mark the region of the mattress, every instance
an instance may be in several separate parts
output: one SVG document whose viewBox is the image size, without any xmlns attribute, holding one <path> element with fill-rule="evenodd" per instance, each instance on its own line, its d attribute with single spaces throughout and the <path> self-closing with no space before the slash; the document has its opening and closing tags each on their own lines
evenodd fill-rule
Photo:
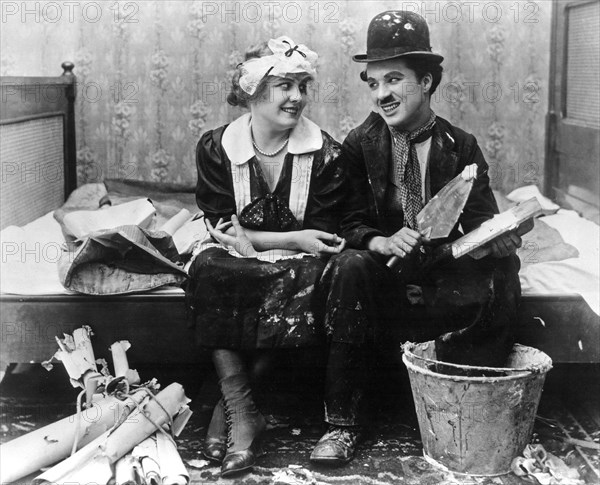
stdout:
<svg viewBox="0 0 600 485">
<path fill-rule="evenodd" d="M 600 269 L 599 254 L 600 234 L 598 225 L 581 217 L 573 211 L 561 210 L 556 213 L 539 219 L 536 224 L 543 223 L 556 230 L 564 242 L 577 250 L 577 256 L 556 260 L 542 260 L 533 262 L 529 264 L 521 253 L 522 267 L 519 274 L 524 296 L 558 296 L 574 294 L 581 296 L 596 314 L 600 314 Z M 527 251 L 527 240 L 524 240 L 523 250 Z M 534 246 L 531 251 L 535 250 Z"/>
<path fill-rule="evenodd" d="M 518 252 L 522 263 L 520 274 L 523 296 L 581 296 L 596 314 L 600 314 L 600 266 L 599 249 L 600 235 L 598 225 L 582 218 L 573 211 L 560 210 L 556 213 L 537 219 L 534 229 L 524 237 L 523 246 Z M 0 289 L 3 294 L 24 295 L 58 295 L 71 294 L 61 284 L 58 277 L 57 265 L 65 240 L 61 226 L 57 219 L 56 211 L 52 211 L 22 227 L 10 226 L 0 232 L 0 239 L 2 246 L 2 260 L 0 266 Z M 97 207 L 97 201 L 107 192 L 103 184 L 88 184 L 77 189 L 61 209 Z M 159 294 L 184 294 L 179 287 L 164 287 L 151 292 Z M 158 212 L 156 224 L 164 222 Z"/>
</svg>

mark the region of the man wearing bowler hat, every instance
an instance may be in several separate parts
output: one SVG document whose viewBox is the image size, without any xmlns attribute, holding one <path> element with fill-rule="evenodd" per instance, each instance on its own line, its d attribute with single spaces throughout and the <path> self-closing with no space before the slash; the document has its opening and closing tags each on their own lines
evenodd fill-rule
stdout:
<svg viewBox="0 0 600 485">
<path fill-rule="evenodd" d="M 366 66 L 360 75 L 373 103 L 372 112 L 361 125 L 350 132 L 343 145 L 343 155 L 350 188 L 341 232 L 350 248 L 331 259 L 320 281 L 326 305 L 325 323 L 330 342 L 325 391 L 325 420 L 330 426 L 311 454 L 312 462 L 334 465 L 344 464 L 352 459 L 361 435 L 361 405 L 367 370 L 375 377 L 373 364 L 390 356 L 398 357 L 401 342 L 434 340 L 438 359 L 462 364 L 492 366 L 502 366 L 512 346 L 510 324 L 515 321 L 520 289 L 518 277 L 519 261 L 514 253 L 522 241 L 512 232 L 490 243 L 491 255 L 478 261 L 466 256 L 443 265 L 423 265 L 434 244 L 417 231 L 416 216 L 428 201 L 467 166 L 476 164 L 476 178 L 462 214 L 448 239 L 434 243 L 449 242 L 476 228 L 499 211 L 489 184 L 488 166 L 474 137 L 439 117 L 431 110 L 430 101 L 442 77 L 442 56 L 431 51 L 427 22 L 419 14 L 407 11 L 386 11 L 373 18 L 368 29 L 366 54 L 353 56 L 353 60 Z M 394 255 L 400 263 L 393 269 L 386 264 Z"/>
</svg>

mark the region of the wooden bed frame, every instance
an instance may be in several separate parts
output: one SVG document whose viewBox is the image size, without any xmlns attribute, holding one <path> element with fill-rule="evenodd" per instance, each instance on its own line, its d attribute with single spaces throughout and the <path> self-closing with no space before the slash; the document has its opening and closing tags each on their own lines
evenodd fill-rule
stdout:
<svg viewBox="0 0 600 485">
<path fill-rule="evenodd" d="M 68 62 L 62 63 L 63 75 L 56 77 L 0 77 L 1 108 L 0 113 L 0 128 L 3 137 L 2 154 L 2 202 L 0 223 L 2 228 L 11 225 L 23 225 L 48 212 L 48 204 L 61 204 L 77 185 L 76 144 L 74 105 L 76 93 L 76 79 L 73 73 L 74 64 Z M 14 138 L 19 136 L 18 130 L 33 138 L 47 136 L 31 152 L 23 153 L 23 147 Z M 47 145 L 48 137 L 56 142 L 50 155 Z M 25 199 L 29 192 L 38 195 L 45 200 Z M 7 200 L 7 194 L 14 196 Z"/>
<path fill-rule="evenodd" d="M 53 296 L 26 296 L 0 295 L 1 319 L 0 354 L 0 371 L 4 371 L 10 363 L 42 362 L 52 356 L 57 348 L 54 336 L 69 333 L 82 325 L 90 325 L 95 333 L 94 344 L 99 357 L 107 357 L 109 344 L 117 340 L 125 339 L 133 342 L 129 354 L 132 365 L 145 364 L 188 364 L 206 360 L 206 355 L 196 350 L 194 335 L 186 317 L 183 293 L 160 293 L 98 297 L 73 295 Z M 516 327 L 517 341 L 541 349 L 550 355 L 555 362 L 576 362 L 581 363 L 600 362 L 600 321 L 580 296 L 567 295 L 556 297 L 524 297 Z M 59 116 L 63 118 L 64 162 L 64 200 L 76 186 L 76 157 L 74 107 L 76 81 L 71 63 L 63 63 L 63 76 L 44 78 L 1 78 L 2 90 L 10 89 L 11 96 L 3 96 L 0 125 L 15 124 L 50 116 Z M 63 90 L 65 96 L 58 96 L 54 103 L 50 98 L 34 104 L 21 96 L 33 87 L 44 89 L 49 86 Z"/>
</svg>

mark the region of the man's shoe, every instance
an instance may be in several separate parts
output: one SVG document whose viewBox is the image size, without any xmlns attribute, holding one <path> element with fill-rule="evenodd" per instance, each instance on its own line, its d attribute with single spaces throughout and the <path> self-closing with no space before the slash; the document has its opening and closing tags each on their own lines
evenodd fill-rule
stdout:
<svg viewBox="0 0 600 485">
<path fill-rule="evenodd" d="M 311 454 L 310 459 L 314 463 L 333 466 L 337 466 L 346 464 L 354 458 L 356 447 L 361 435 L 359 427 L 346 427 L 330 425 L 328 430 L 319 441 Z"/>
</svg>

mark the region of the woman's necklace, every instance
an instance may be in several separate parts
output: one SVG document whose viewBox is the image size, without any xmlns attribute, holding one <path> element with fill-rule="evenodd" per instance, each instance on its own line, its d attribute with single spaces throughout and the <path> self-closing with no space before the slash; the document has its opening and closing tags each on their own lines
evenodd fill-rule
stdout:
<svg viewBox="0 0 600 485">
<path fill-rule="evenodd" d="M 279 148 L 272 152 L 266 152 L 260 149 L 256 143 L 253 137 L 252 138 L 252 143 L 257 152 L 264 156 L 269 157 L 273 157 L 280 153 L 284 148 L 287 144 L 289 140 L 289 136 Z"/>
</svg>

